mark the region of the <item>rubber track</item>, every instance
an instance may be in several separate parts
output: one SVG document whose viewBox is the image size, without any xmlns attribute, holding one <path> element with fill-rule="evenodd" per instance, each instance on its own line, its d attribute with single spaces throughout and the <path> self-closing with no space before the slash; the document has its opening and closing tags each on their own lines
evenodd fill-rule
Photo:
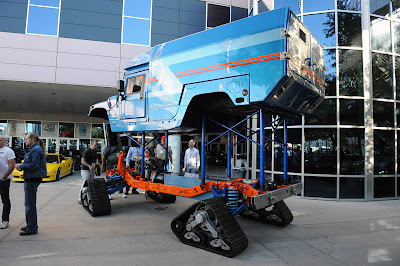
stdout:
<svg viewBox="0 0 400 266">
<path fill-rule="evenodd" d="M 173 203 L 176 201 L 176 197 L 177 196 L 168 194 L 162 193 L 157 193 L 153 191 L 147 191 L 147 196 L 155 201 L 157 201 L 161 203 Z"/>
<path fill-rule="evenodd" d="M 90 213 L 93 217 L 98 216 L 105 215 L 109 215 L 111 212 L 111 206 L 110 201 L 108 197 L 108 190 L 104 179 L 100 178 L 97 178 L 93 180 L 87 180 L 86 182 L 91 199 L 91 203 L 93 207 L 93 211 L 89 210 L 88 206 L 85 206 L 85 204 L 83 204 L 83 208 Z"/>
<path fill-rule="evenodd" d="M 293 216 L 290 210 L 284 202 L 285 201 L 281 201 L 276 203 L 275 203 L 272 210 L 271 211 L 267 211 L 264 209 L 256 210 L 255 212 L 260 216 L 256 217 L 251 215 L 248 215 L 244 214 L 244 212 L 240 214 L 241 217 L 245 219 L 251 220 L 268 224 L 270 224 L 281 227 L 285 227 L 293 221 Z M 274 214 L 278 216 L 282 221 L 280 222 L 275 220 L 271 220 L 267 218 L 268 216 Z"/>
<path fill-rule="evenodd" d="M 227 206 L 224 200 L 217 198 L 211 198 L 203 201 L 199 201 L 191 206 L 186 210 L 175 218 L 171 223 L 171 228 L 174 233 L 182 243 L 206 250 L 212 252 L 228 257 L 233 257 L 237 255 L 247 248 L 248 244 L 248 240 L 238 223 Z M 230 250 L 224 250 L 220 247 L 216 248 L 208 244 L 211 239 L 206 239 L 205 243 L 201 243 L 186 239 L 184 236 L 186 232 L 186 224 L 191 214 L 195 212 L 197 205 L 204 204 L 208 206 L 212 212 L 212 213 L 218 221 L 221 228 L 220 236 L 226 244 L 230 246 Z M 177 223 L 182 225 L 183 227 L 181 231 L 177 230 Z"/>
</svg>

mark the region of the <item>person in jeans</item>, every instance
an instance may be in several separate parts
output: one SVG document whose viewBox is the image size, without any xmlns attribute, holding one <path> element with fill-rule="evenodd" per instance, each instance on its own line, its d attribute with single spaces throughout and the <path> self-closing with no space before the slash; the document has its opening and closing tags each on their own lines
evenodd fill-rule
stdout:
<svg viewBox="0 0 400 266">
<path fill-rule="evenodd" d="M 191 177 L 194 178 L 198 178 L 198 174 L 200 165 L 200 158 L 199 151 L 193 146 L 195 146 L 195 142 L 192 138 L 189 142 L 189 148 L 186 150 L 184 160 L 184 167 L 181 171 L 185 172 L 185 176 Z"/>
<path fill-rule="evenodd" d="M 92 140 L 91 143 L 90 148 L 84 150 L 81 160 L 81 171 L 82 183 L 78 198 L 78 203 L 82 205 L 81 196 L 81 192 L 84 186 L 86 180 L 93 180 L 94 178 L 94 172 L 97 155 L 96 148 L 97 150 L 98 145 L 98 141 L 96 140 Z"/>
<path fill-rule="evenodd" d="M 11 174 L 15 166 L 15 154 L 13 150 L 5 146 L 6 140 L 4 136 L 0 135 L 0 162 L 2 165 L 0 173 L 0 193 L 3 205 L 2 220 L 1 229 L 6 229 L 9 225 L 9 218 L 11 207 L 10 199 L 9 194 L 10 186 L 10 182 L 12 174 Z"/>
<path fill-rule="evenodd" d="M 47 177 L 47 173 L 46 162 L 44 153 L 45 149 L 43 141 L 39 139 L 38 135 L 31 132 L 26 135 L 25 140 L 28 150 L 24 157 L 24 161 L 23 164 L 16 164 L 15 167 L 18 170 L 24 170 L 23 176 L 24 180 L 25 202 L 26 226 L 21 228 L 20 235 L 26 235 L 37 234 L 38 230 L 36 201 L 37 197 L 37 190 L 42 178 Z"/>
</svg>

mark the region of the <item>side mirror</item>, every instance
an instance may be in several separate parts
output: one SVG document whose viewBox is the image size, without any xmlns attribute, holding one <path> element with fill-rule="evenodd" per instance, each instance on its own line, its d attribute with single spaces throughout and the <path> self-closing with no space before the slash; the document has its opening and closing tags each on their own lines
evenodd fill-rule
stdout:
<svg viewBox="0 0 400 266">
<path fill-rule="evenodd" d="M 125 88 L 124 84 L 124 80 L 118 80 L 117 85 L 117 90 L 119 93 L 123 93 L 125 89 L 124 86 Z"/>
</svg>

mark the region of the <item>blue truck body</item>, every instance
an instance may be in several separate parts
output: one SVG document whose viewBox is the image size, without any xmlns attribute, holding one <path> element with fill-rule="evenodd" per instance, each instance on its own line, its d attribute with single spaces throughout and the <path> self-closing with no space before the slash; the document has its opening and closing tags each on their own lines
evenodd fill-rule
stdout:
<svg viewBox="0 0 400 266">
<path fill-rule="evenodd" d="M 288 8 L 282 8 L 227 24 L 156 46 L 130 61 L 125 68 L 124 83 L 119 95 L 113 96 L 106 101 L 91 106 L 89 116 L 108 118 L 112 132 L 154 131 L 200 127 L 192 121 L 199 121 L 199 113 L 218 113 L 244 116 L 260 108 L 264 108 L 273 112 L 297 115 L 311 113 L 323 99 L 325 94 L 324 69 L 324 57 L 322 47 L 307 29 Z"/>
</svg>

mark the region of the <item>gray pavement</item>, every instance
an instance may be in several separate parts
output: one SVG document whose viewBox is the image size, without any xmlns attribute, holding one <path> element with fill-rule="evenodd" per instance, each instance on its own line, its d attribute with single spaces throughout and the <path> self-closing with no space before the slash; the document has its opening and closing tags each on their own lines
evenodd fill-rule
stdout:
<svg viewBox="0 0 400 266">
<path fill-rule="evenodd" d="M 12 209 L 10 227 L 0 231 L 0 265 L 400 265 L 400 201 L 350 202 L 322 201 L 296 198 L 291 198 L 285 201 L 294 214 L 294 221 L 284 229 L 237 218 L 249 240 L 249 247 L 239 255 L 233 258 L 224 257 L 185 245 L 179 242 L 170 229 L 171 220 L 193 203 L 192 199 L 178 198 L 176 203 L 165 205 L 146 199 L 143 193 L 122 198 L 117 194 L 112 195 L 112 215 L 92 218 L 77 202 L 80 183 L 80 173 L 76 172 L 73 176 L 64 177 L 61 181 L 41 184 L 38 191 L 38 215 L 39 231 L 37 235 L 19 236 L 20 228 L 25 225 L 23 183 L 11 183 L 11 195 Z"/>
</svg>

